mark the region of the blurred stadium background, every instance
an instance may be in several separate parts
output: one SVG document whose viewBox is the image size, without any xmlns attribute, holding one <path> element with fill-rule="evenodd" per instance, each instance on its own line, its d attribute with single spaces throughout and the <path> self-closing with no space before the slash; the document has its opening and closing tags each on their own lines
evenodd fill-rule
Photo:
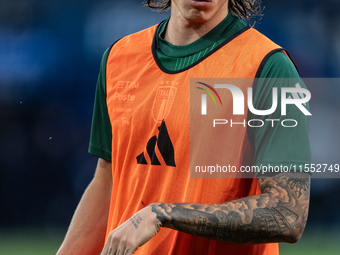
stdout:
<svg viewBox="0 0 340 255">
<path fill-rule="evenodd" d="M 71 217 L 80 197 L 93 175 L 97 159 L 87 153 L 95 87 L 102 53 L 116 40 L 123 36 L 147 27 L 167 18 L 169 14 L 158 14 L 143 7 L 140 0 L 105 1 L 101 0 L 0 0 L 0 188 L 0 254 L 12 255 L 17 254 L 54 254 L 62 240 Z M 265 17 L 255 27 L 288 50 L 298 66 L 302 77 L 340 77 L 340 0 L 263 0 Z M 281 254 L 339 254 L 339 245 L 340 179 L 313 179 L 309 219 L 303 238 L 295 245 L 281 244 Z M 340 104 L 334 89 L 326 88 L 310 88 L 313 92 L 322 93 L 322 99 L 311 105 L 313 116 L 311 120 L 311 135 L 314 163 L 339 163 L 340 143 L 338 111 Z"/>
</svg>

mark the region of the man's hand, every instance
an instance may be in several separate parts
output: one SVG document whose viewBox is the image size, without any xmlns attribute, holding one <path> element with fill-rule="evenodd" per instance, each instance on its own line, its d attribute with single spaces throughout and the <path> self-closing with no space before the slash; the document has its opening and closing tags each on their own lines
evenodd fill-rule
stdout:
<svg viewBox="0 0 340 255">
<path fill-rule="evenodd" d="M 148 206 L 143 209 L 139 211 L 117 228 L 110 232 L 108 236 L 107 240 L 101 255 L 128 255 L 132 254 L 141 246 L 148 241 L 157 234 L 161 226 L 161 222 L 156 218 L 156 213 L 152 212 L 151 206 Z"/>
</svg>

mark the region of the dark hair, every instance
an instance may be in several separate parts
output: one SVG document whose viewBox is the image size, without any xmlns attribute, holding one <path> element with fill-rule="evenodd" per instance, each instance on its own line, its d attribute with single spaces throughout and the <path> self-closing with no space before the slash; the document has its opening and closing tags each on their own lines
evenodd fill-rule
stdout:
<svg viewBox="0 0 340 255">
<path fill-rule="evenodd" d="M 230 12 L 240 17 L 240 18 L 249 19 L 254 17 L 257 16 L 261 17 L 262 15 L 262 10 L 263 10 L 260 5 L 261 4 L 261 0 L 229 0 L 229 5 L 228 7 Z M 171 4 L 171 0 L 147 0 L 144 4 L 145 6 L 160 12 L 165 12 L 170 8 Z"/>
</svg>

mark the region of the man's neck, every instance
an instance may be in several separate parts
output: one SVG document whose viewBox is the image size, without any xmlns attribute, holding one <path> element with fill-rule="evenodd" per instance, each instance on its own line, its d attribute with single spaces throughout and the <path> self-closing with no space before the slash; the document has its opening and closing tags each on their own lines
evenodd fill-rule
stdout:
<svg viewBox="0 0 340 255">
<path fill-rule="evenodd" d="M 228 13 L 227 9 L 223 8 L 219 11 L 211 18 L 205 21 L 195 20 L 189 20 L 183 17 L 179 11 L 177 10 L 175 6 L 172 6 L 170 19 L 165 33 L 164 39 L 170 43 L 174 45 L 179 46 L 187 45 L 197 40 L 202 37 L 210 31 L 215 27 L 226 17 Z"/>
</svg>

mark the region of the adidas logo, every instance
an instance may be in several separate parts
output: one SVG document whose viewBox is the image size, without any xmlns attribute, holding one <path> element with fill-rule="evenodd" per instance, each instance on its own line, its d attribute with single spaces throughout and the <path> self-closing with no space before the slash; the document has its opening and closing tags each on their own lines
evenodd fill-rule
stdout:
<svg viewBox="0 0 340 255">
<path fill-rule="evenodd" d="M 158 127 L 159 132 L 158 134 L 158 138 L 155 136 L 151 137 L 147 143 L 146 147 L 146 151 L 149 156 L 149 158 L 151 162 L 147 162 L 146 158 L 145 157 L 144 152 L 137 156 L 137 164 L 154 165 L 161 165 L 157 156 L 155 152 L 156 146 L 157 144 L 157 147 L 163 159 L 167 166 L 171 166 L 176 167 L 174 156 L 174 148 L 172 143 L 164 120 L 163 119 L 161 126 Z"/>
</svg>

